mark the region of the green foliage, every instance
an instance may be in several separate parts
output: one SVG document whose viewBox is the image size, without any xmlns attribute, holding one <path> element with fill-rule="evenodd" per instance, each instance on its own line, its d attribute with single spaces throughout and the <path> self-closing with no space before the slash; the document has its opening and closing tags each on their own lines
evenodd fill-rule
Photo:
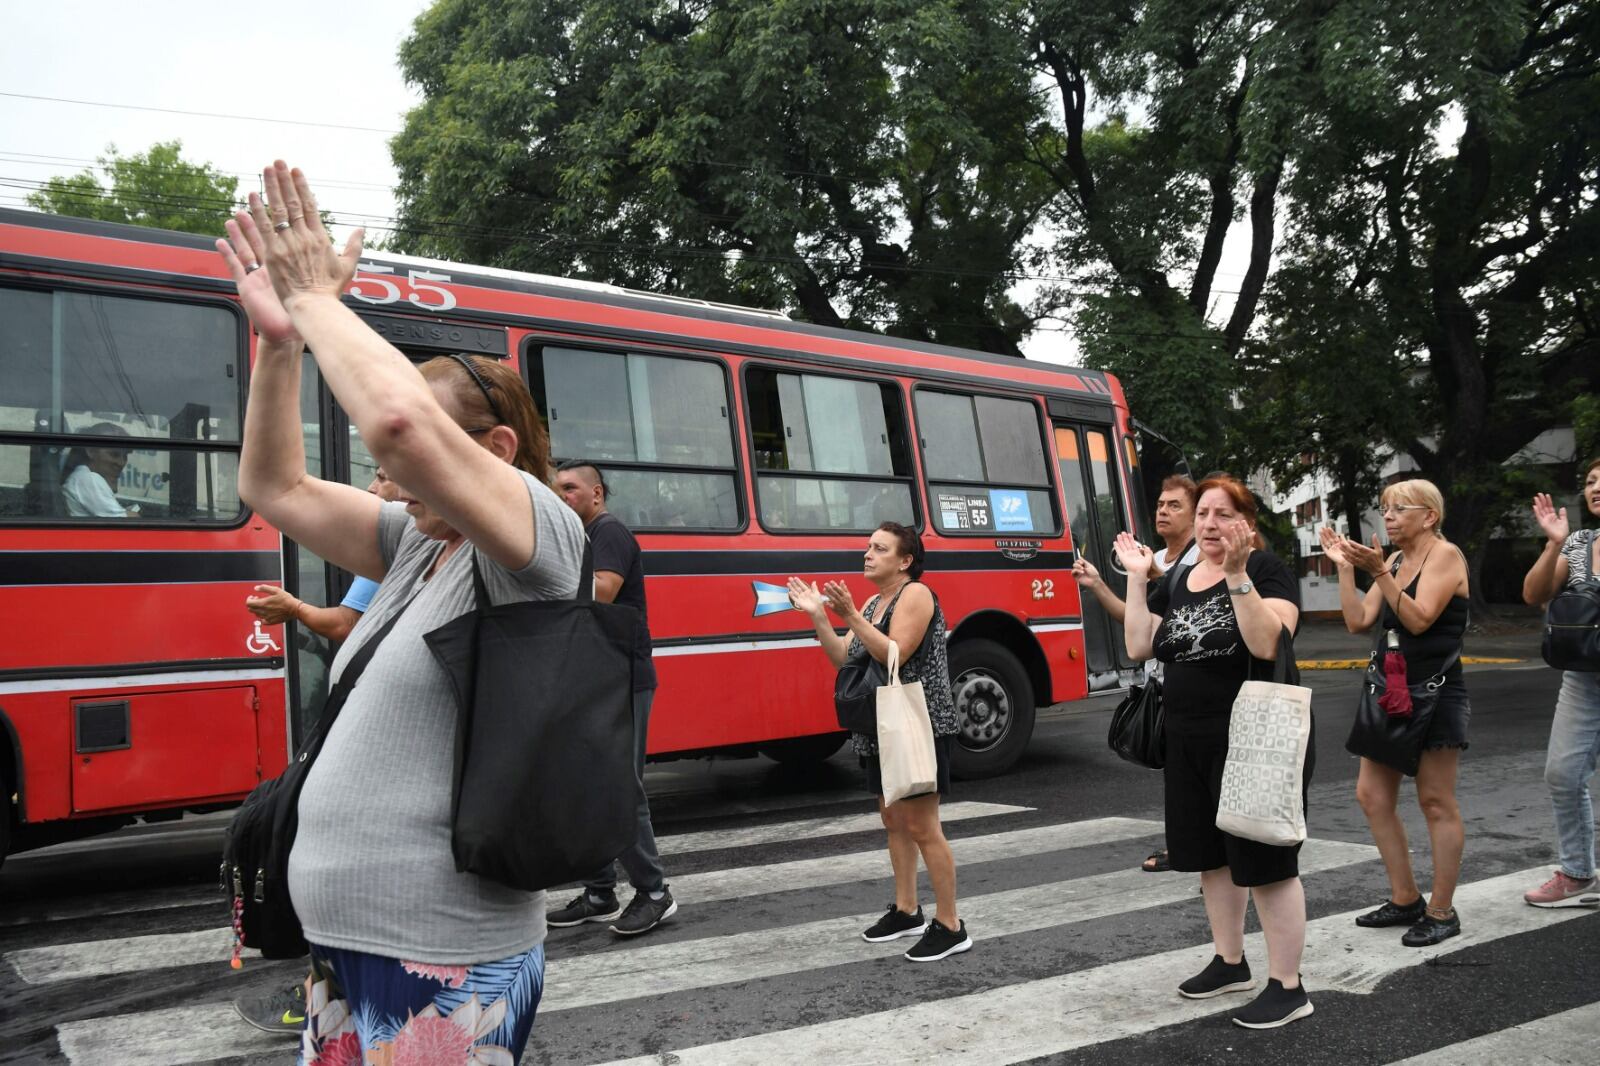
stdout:
<svg viewBox="0 0 1600 1066">
<path fill-rule="evenodd" d="M 145 152 L 122 156 L 113 144 L 98 160 L 99 168 L 89 168 L 75 175 L 51 178 L 40 191 L 27 195 L 28 203 L 37 209 L 63 215 L 217 236 L 236 207 L 237 179 L 218 172 L 208 165 L 183 161 L 180 140 L 154 144 Z M 107 176 L 109 187 L 96 174 L 97 169 Z"/>
</svg>

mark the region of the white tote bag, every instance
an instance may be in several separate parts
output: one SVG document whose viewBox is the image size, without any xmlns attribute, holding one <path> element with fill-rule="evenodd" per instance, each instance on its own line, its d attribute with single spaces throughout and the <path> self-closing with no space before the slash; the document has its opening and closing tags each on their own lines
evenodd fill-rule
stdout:
<svg viewBox="0 0 1600 1066">
<path fill-rule="evenodd" d="M 1312 728 L 1310 687 L 1275 682 L 1246 680 L 1232 705 L 1228 750 L 1215 826 L 1232 835 L 1272 845 L 1294 845 L 1306 840 L 1303 798 L 1303 774 Z"/>
<path fill-rule="evenodd" d="M 891 639 L 887 662 L 888 684 L 876 690 L 877 737 L 884 801 L 886 805 L 907 797 L 934 792 L 937 788 L 937 760 L 932 729 L 922 683 L 902 684 L 899 675 L 899 646 Z"/>
</svg>

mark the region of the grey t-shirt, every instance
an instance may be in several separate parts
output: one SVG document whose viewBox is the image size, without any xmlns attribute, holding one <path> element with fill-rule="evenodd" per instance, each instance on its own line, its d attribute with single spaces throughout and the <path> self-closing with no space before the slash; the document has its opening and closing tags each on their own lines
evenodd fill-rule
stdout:
<svg viewBox="0 0 1600 1066">
<path fill-rule="evenodd" d="M 300 795 L 298 832 L 289 863 L 290 892 L 307 939 L 315 944 L 428 963 L 470 964 L 501 959 L 533 948 L 545 935 L 544 893 L 521 892 L 455 869 L 451 848 L 450 808 L 457 709 L 445 676 L 423 642 L 423 634 L 474 608 L 471 546 L 459 549 L 429 581 L 422 579 L 443 545 L 420 534 L 401 504 L 384 504 L 379 520 L 378 541 L 388 569 L 379 591 L 336 657 L 331 674 L 336 680 L 356 649 L 410 600 L 402 616 L 372 658 L 335 723 Z M 494 603 L 573 597 L 578 586 L 585 536 L 579 519 L 550 489 L 524 473 L 535 518 L 537 546 L 529 565 L 513 573 L 482 557 L 486 586 Z"/>
</svg>

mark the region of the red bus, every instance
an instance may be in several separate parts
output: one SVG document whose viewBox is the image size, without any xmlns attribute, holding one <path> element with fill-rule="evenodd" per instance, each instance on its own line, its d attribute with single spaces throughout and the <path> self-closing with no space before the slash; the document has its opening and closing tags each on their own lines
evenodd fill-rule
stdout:
<svg viewBox="0 0 1600 1066">
<path fill-rule="evenodd" d="M 928 577 L 951 622 L 949 655 L 962 724 L 955 769 L 968 777 L 1003 772 L 1023 754 L 1039 707 L 1126 684 L 1134 666 L 1092 598 L 1081 599 L 1069 571 L 1075 552 L 1087 552 L 1115 582 L 1107 545 L 1119 529 L 1150 535 L 1145 514 L 1159 477 L 1142 478 L 1133 424 L 1117 380 L 1105 374 L 794 322 L 784 315 L 500 270 L 376 253 L 363 261 L 346 299 L 371 326 L 417 360 L 456 350 L 508 360 L 522 372 L 549 424 L 555 456 L 595 460 L 614 488 L 611 506 L 642 543 L 659 681 L 649 745 L 653 758 L 761 753 L 784 762 L 825 759 L 843 744 L 830 701 L 832 677 L 803 618 L 776 591 L 789 576 L 846 580 L 865 597 L 859 564 L 868 531 L 887 518 L 918 526 L 928 548 Z M 196 236 L 0 209 L 0 796 L 0 854 L 124 824 L 231 805 L 280 769 L 324 694 L 329 647 L 298 627 L 260 627 L 242 605 L 255 583 L 281 583 L 312 604 L 337 603 L 350 578 L 299 549 L 241 506 L 235 487 L 252 338 L 210 241 Z M 308 461 L 318 476 L 367 485 L 374 463 L 307 358 L 301 402 Z"/>
</svg>

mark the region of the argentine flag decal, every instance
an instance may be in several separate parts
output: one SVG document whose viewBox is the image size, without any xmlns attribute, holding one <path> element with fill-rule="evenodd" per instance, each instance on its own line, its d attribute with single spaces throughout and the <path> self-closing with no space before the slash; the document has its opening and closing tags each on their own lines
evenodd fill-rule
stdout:
<svg viewBox="0 0 1600 1066">
<path fill-rule="evenodd" d="M 753 580 L 752 585 L 755 596 L 754 618 L 793 609 L 789 601 L 788 588 Z"/>
</svg>

